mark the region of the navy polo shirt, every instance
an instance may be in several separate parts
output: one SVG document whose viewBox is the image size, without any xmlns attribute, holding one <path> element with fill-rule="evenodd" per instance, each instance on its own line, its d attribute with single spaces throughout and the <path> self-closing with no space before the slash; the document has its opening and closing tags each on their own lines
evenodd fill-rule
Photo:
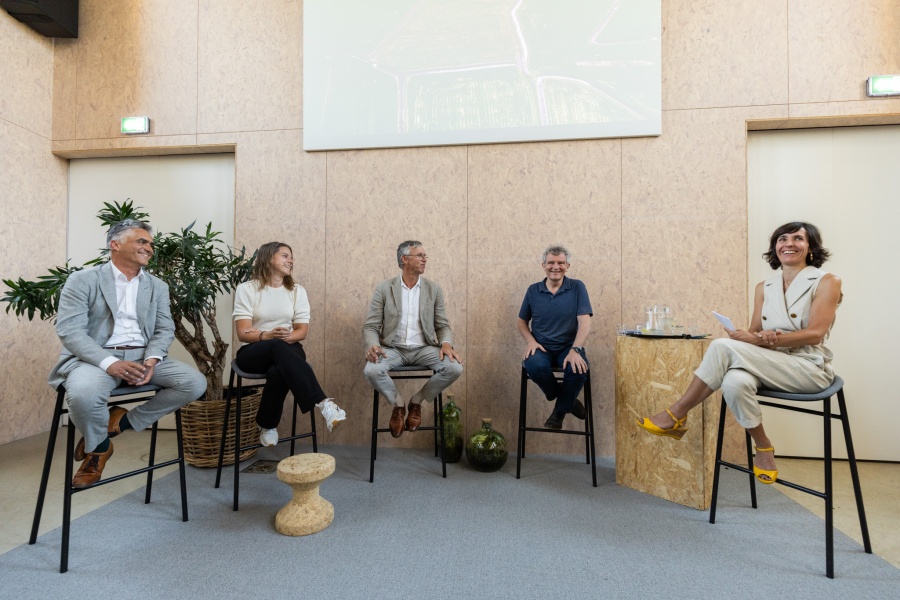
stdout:
<svg viewBox="0 0 900 600">
<path fill-rule="evenodd" d="M 572 345 L 578 332 L 577 316 L 586 314 L 592 316 L 592 310 L 586 288 L 582 281 L 565 277 L 562 285 L 555 295 L 546 287 L 546 279 L 531 285 L 527 290 L 518 317 L 530 324 L 530 328 L 535 340 L 549 351 L 560 351 Z"/>
</svg>

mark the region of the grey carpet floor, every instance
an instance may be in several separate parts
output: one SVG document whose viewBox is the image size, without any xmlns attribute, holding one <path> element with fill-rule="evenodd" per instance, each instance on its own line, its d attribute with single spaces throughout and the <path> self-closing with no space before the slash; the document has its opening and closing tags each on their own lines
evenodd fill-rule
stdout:
<svg viewBox="0 0 900 600">
<path fill-rule="evenodd" d="M 47 533 L 33 546 L 24 545 L 0 557 L 0 598 L 115 599 L 145 598 L 214 599 L 247 598 L 265 600 L 307 597 L 316 599 L 611 598 L 669 597 L 696 598 L 900 598 L 900 571 L 837 531 L 835 535 L 836 580 L 824 577 L 824 522 L 776 491 L 759 485 L 760 509 L 749 509 L 746 475 L 724 471 L 717 524 L 708 524 L 708 514 L 616 486 L 611 458 L 598 461 L 598 489 L 590 486 L 590 468 L 576 457 L 536 456 L 524 460 L 522 480 L 516 480 L 514 456 L 499 473 L 479 474 L 464 464 L 448 465 L 448 479 L 440 478 L 440 462 L 424 450 L 380 450 L 373 484 L 368 483 L 368 450 L 360 447 L 323 447 L 337 459 L 337 472 L 322 485 L 321 494 L 335 505 L 335 522 L 321 533 L 292 539 L 274 531 L 274 515 L 290 498 L 290 489 L 273 474 L 242 474 L 240 512 L 231 511 L 231 485 L 213 489 L 214 471 L 188 467 L 189 522 L 181 523 L 177 473 L 156 481 L 152 505 L 143 505 L 143 489 L 128 495 L 73 522 L 69 573 L 58 574 L 60 530 Z M 268 449 L 256 458 L 281 458 L 288 448 Z"/>
</svg>

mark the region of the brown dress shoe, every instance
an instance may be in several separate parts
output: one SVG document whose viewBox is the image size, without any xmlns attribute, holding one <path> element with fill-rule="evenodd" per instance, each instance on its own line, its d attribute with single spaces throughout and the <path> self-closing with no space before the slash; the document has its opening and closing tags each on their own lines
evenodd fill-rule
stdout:
<svg viewBox="0 0 900 600">
<path fill-rule="evenodd" d="M 115 437 L 121 433 L 120 422 L 122 417 L 127 414 L 128 410 L 117 406 L 109 409 L 110 416 L 108 423 L 108 437 L 111 438 Z M 76 445 L 74 452 L 74 460 L 83 460 L 87 457 L 84 448 L 84 439 L 82 436 Z"/>
<path fill-rule="evenodd" d="M 116 406 L 109 409 L 110 416 L 108 423 L 108 437 L 113 438 L 121 433 L 120 422 L 123 416 L 127 414 L 128 410 L 119 406 Z"/>
<path fill-rule="evenodd" d="M 91 485 L 100 480 L 104 468 L 108 460 L 113 455 L 113 446 L 111 442 L 107 452 L 95 452 L 87 453 L 86 458 L 77 472 L 72 481 L 73 488 L 83 488 Z"/>
<path fill-rule="evenodd" d="M 405 408 L 401 406 L 395 406 L 393 409 L 389 425 L 391 434 L 395 439 L 402 435 L 404 428 L 404 424 Z"/>
<path fill-rule="evenodd" d="M 409 411 L 406 422 L 407 429 L 410 431 L 416 431 L 421 423 L 421 404 L 416 404 L 409 402 L 408 407 Z"/>
</svg>

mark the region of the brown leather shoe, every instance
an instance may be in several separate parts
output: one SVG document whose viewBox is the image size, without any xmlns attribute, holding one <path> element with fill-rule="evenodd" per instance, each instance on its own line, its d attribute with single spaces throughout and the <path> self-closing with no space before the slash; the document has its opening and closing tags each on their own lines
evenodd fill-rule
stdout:
<svg viewBox="0 0 900 600">
<path fill-rule="evenodd" d="M 110 441 L 110 446 L 106 452 L 92 452 L 87 454 L 85 459 L 72 481 L 72 486 L 76 488 L 83 488 L 93 484 L 100 480 L 104 468 L 108 460 L 113 455 L 113 445 Z"/>
<path fill-rule="evenodd" d="M 395 439 L 402 435 L 404 429 L 404 425 L 405 408 L 401 406 L 395 406 L 393 409 L 389 425 L 391 434 Z"/>
<path fill-rule="evenodd" d="M 409 412 L 406 421 L 406 426 L 409 431 L 416 431 L 421 423 L 421 404 L 415 404 L 411 402 L 408 405 Z"/>
<path fill-rule="evenodd" d="M 121 419 L 128 411 L 121 407 L 116 406 L 109 409 L 110 416 L 108 423 L 108 437 L 111 438 L 115 437 L 121 433 L 120 423 Z M 84 439 L 82 436 L 76 445 L 74 452 L 74 460 L 83 460 L 87 457 L 84 448 Z"/>
<path fill-rule="evenodd" d="M 127 414 L 128 410 L 119 406 L 116 406 L 109 409 L 110 416 L 108 423 L 108 437 L 112 438 L 122 433 L 120 426 L 120 422 L 123 416 Z"/>
</svg>

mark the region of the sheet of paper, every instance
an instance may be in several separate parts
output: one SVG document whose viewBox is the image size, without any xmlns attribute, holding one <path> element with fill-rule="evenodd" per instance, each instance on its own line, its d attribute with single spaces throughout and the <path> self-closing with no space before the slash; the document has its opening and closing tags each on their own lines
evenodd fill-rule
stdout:
<svg viewBox="0 0 900 600">
<path fill-rule="evenodd" d="M 711 312 L 723 326 L 727 329 L 732 330 L 736 330 L 736 329 L 732 322 L 730 318 L 722 315 L 714 311 Z"/>
</svg>

